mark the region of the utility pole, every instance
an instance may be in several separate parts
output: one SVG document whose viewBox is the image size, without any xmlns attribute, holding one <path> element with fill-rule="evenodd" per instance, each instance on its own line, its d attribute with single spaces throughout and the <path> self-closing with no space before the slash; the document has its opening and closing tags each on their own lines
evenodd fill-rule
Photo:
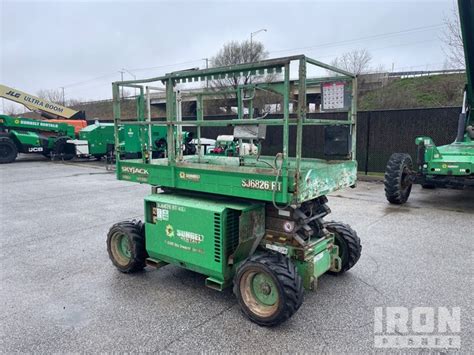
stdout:
<svg viewBox="0 0 474 355">
<path fill-rule="evenodd" d="M 250 33 L 250 62 L 252 62 L 254 58 L 253 53 L 253 37 L 259 33 L 262 32 L 267 32 L 267 29 L 261 29 Z"/>
<path fill-rule="evenodd" d="M 209 67 L 209 58 L 202 58 L 202 60 L 205 60 L 206 64 L 206 69 L 210 68 Z M 206 77 L 206 86 L 208 89 L 209 85 L 209 83 L 207 75 Z"/>
<path fill-rule="evenodd" d="M 62 105 L 65 106 L 65 88 L 63 87 L 61 87 L 62 91 Z"/>
<path fill-rule="evenodd" d="M 122 74 L 122 82 L 123 80 L 123 73 L 126 72 L 134 78 L 135 81 L 136 79 L 136 75 L 134 74 L 130 71 L 124 68 L 123 67 L 121 72 Z M 137 96 L 137 90 L 135 87 L 134 90 L 135 96 Z M 123 94 L 122 95 L 123 97 Z"/>
</svg>

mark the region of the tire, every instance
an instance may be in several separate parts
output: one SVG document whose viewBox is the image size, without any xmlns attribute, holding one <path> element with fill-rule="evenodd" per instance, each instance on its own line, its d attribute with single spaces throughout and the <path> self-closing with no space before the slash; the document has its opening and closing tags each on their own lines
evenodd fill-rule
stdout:
<svg viewBox="0 0 474 355">
<path fill-rule="evenodd" d="M 186 143 L 185 145 L 185 149 L 183 153 L 185 155 L 192 155 L 196 154 L 196 146 L 192 143 Z"/>
<path fill-rule="evenodd" d="M 134 220 L 130 221 L 125 221 L 117 223 L 110 228 L 107 237 L 107 249 L 109 257 L 118 270 L 124 273 L 131 273 L 139 271 L 145 267 L 146 259 L 148 255 L 146 251 L 144 229 L 144 225 L 139 221 Z"/>
<path fill-rule="evenodd" d="M 234 279 L 234 286 L 233 291 L 236 296 L 242 311 L 250 320 L 262 326 L 277 326 L 291 317 L 300 307 L 303 301 L 303 290 L 302 281 L 293 262 L 288 258 L 280 254 L 266 254 L 253 255 L 239 266 Z M 261 287 L 257 295 L 253 288 L 259 286 Z"/>
<path fill-rule="evenodd" d="M 341 259 L 341 270 L 337 272 L 330 271 L 329 273 L 335 275 L 341 274 L 352 268 L 358 261 L 361 255 L 362 246 L 361 245 L 360 240 L 357 234 L 349 225 L 333 221 L 324 223 L 325 228 L 330 232 L 335 234 L 335 243 L 339 249 L 339 256 Z"/>
<path fill-rule="evenodd" d="M 74 158 L 75 154 L 72 152 L 73 148 L 75 149 L 73 144 L 67 143 L 67 141 L 71 138 L 67 137 L 60 137 L 55 140 L 53 147 L 53 150 L 54 154 L 64 160 L 70 160 Z"/>
<path fill-rule="evenodd" d="M 413 169 L 412 160 L 410 155 L 402 153 L 393 153 L 391 156 L 387 164 L 384 178 L 385 194 L 388 201 L 393 204 L 403 204 L 408 200 L 412 187 L 412 182 L 410 179 Z"/>
<path fill-rule="evenodd" d="M 0 164 L 12 163 L 16 159 L 18 154 L 18 150 L 15 143 L 8 137 L 0 137 Z"/>
</svg>

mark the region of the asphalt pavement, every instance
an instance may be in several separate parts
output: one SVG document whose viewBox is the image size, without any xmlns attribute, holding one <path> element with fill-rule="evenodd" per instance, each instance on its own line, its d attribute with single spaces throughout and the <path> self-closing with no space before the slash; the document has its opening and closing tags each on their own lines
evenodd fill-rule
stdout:
<svg viewBox="0 0 474 355">
<path fill-rule="evenodd" d="M 467 353 L 474 349 L 473 319 L 474 191 L 425 190 L 415 185 L 408 203 L 403 206 L 393 206 L 386 203 L 381 182 L 361 182 L 355 187 L 329 195 L 330 218 L 350 224 L 359 234 L 363 247 L 362 257 L 353 269 L 339 277 L 323 275 L 315 292 L 306 292 L 303 306 L 289 321 L 275 328 L 264 328 L 250 322 L 242 315 L 231 291 L 218 292 L 204 286 L 204 276 L 169 265 L 157 270 L 148 267 L 145 272 L 129 275 L 118 272 L 107 257 L 106 233 L 112 224 L 125 219 L 143 217 L 143 197 L 151 191 L 149 186 L 119 181 L 99 162 L 49 162 L 42 158 L 24 159 L 0 167 L 1 202 L 0 207 L 0 303 L 0 352 L 169 352 L 173 353 L 220 352 L 312 352 L 363 353 L 378 351 L 374 346 L 374 314 L 376 307 L 406 307 L 410 313 L 416 307 L 461 307 L 460 339 L 462 348 L 453 351 Z"/>
</svg>

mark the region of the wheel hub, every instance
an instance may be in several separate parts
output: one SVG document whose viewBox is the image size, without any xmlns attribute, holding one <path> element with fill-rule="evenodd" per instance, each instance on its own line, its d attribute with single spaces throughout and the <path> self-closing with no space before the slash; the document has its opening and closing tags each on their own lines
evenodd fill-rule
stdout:
<svg viewBox="0 0 474 355">
<path fill-rule="evenodd" d="M 258 273 L 252 277 L 252 291 L 257 301 L 263 305 L 270 306 L 274 305 L 277 301 L 278 294 L 274 283 L 269 276 L 262 273 Z"/>
<path fill-rule="evenodd" d="M 1 145 L 0 148 L 0 156 L 2 157 L 6 157 L 10 154 L 11 150 L 8 146 Z"/>
<path fill-rule="evenodd" d="M 265 283 L 263 284 L 262 284 L 260 288 L 261 288 L 261 291 L 263 295 L 268 296 L 271 292 L 271 288 L 269 284 Z"/>
<path fill-rule="evenodd" d="M 112 238 L 112 252 L 116 261 L 122 265 L 126 265 L 130 262 L 132 255 L 130 241 L 126 235 L 120 233 L 116 233 Z"/>
</svg>

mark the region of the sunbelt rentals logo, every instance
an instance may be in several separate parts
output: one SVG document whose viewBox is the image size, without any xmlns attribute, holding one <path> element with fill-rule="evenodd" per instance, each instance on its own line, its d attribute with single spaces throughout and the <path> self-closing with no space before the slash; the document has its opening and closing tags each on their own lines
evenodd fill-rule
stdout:
<svg viewBox="0 0 474 355">
<path fill-rule="evenodd" d="M 174 229 L 172 225 L 168 224 L 165 229 L 165 234 L 166 232 L 167 237 L 171 238 L 174 237 Z"/>
</svg>

